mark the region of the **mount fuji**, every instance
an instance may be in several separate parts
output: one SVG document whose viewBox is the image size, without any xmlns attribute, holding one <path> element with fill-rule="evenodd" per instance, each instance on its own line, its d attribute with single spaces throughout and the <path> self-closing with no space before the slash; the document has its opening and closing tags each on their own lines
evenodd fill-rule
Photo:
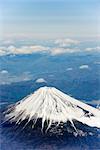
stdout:
<svg viewBox="0 0 100 150">
<path fill-rule="evenodd" d="M 41 119 L 41 129 L 43 129 L 45 125 L 45 121 L 47 125 L 46 131 L 47 130 L 54 124 L 58 125 L 57 126 L 63 123 L 68 123 L 69 121 L 72 127 L 73 127 L 76 132 L 77 130 L 77 129 L 74 123 L 74 122 L 78 122 L 84 125 L 86 125 L 90 127 L 93 127 L 100 128 L 100 110 L 91 106 L 88 105 L 68 95 L 53 87 L 42 87 L 38 89 L 38 90 L 31 94 L 26 97 L 20 101 L 11 106 L 4 112 L 6 121 L 13 122 L 17 124 L 21 124 L 24 120 L 28 120 L 27 121 L 24 126 L 28 125 L 29 122 L 32 121 L 32 127 L 33 129 L 36 123 L 37 123 L 38 119 Z"/>
</svg>

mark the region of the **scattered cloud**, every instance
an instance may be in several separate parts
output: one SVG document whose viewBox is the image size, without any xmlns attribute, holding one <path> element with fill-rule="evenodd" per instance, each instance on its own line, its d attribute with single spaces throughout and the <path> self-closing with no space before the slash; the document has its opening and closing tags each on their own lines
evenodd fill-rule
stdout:
<svg viewBox="0 0 100 150">
<path fill-rule="evenodd" d="M 0 73 L 3 74 L 7 74 L 9 72 L 6 70 L 1 70 Z"/>
<path fill-rule="evenodd" d="M 5 84 L 10 84 L 15 82 L 28 81 L 33 79 L 33 75 L 29 72 L 23 72 L 22 74 L 18 75 L 13 75 L 9 73 L 10 74 L 6 73 L 5 75 L 5 77 L 3 73 L 0 74 L 0 84 L 4 85 Z"/>
<path fill-rule="evenodd" d="M 88 69 L 90 67 L 87 65 L 83 65 L 79 66 L 79 69 Z"/>
<path fill-rule="evenodd" d="M 69 67 L 71 68 L 68 68 L 65 70 L 69 71 L 73 70 L 73 68 Z"/>
<path fill-rule="evenodd" d="M 36 83 L 46 83 L 47 82 L 44 78 L 40 78 L 36 80 Z"/>
<path fill-rule="evenodd" d="M 72 45 L 76 45 L 80 43 L 78 40 L 66 39 L 59 39 L 55 41 L 55 44 L 59 45 L 61 47 L 68 47 Z"/>
<path fill-rule="evenodd" d="M 84 50 L 89 51 L 96 51 L 94 50 L 99 51 L 100 51 L 100 46 L 96 46 L 98 47 L 87 48 Z"/>
<path fill-rule="evenodd" d="M 32 80 L 33 79 L 33 75 L 29 72 L 22 72 L 24 73 L 20 76 L 19 80 L 24 81 Z"/>
</svg>

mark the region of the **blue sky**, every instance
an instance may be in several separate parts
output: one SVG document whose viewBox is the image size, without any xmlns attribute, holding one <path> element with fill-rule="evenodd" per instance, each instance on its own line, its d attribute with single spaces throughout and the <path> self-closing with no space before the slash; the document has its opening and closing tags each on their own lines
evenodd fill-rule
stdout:
<svg viewBox="0 0 100 150">
<path fill-rule="evenodd" d="M 31 37 L 35 39 L 46 39 L 61 38 L 70 37 L 83 38 L 87 38 L 96 37 L 100 35 L 100 31 L 99 27 L 100 23 L 99 18 L 99 0 L 1 0 L 0 25 L 0 32 L 2 35 L 2 37 Z"/>
</svg>

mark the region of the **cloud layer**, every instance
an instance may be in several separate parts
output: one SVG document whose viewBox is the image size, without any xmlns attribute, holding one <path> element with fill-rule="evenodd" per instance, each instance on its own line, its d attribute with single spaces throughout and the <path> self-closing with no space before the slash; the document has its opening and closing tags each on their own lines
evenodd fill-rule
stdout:
<svg viewBox="0 0 100 150">
<path fill-rule="evenodd" d="M 48 49 L 50 48 L 39 45 L 26 46 L 18 47 L 18 48 L 12 45 L 11 46 L 5 47 L 0 47 L 0 55 L 14 54 L 30 54 L 38 52 L 44 52 L 50 50 Z"/>
<path fill-rule="evenodd" d="M 26 54 L 39 53 L 49 53 L 51 55 L 59 55 L 67 53 L 85 52 L 98 51 L 100 51 L 100 46 L 89 48 L 90 47 L 85 48 L 81 48 L 80 44 L 81 42 L 77 40 L 69 39 L 57 39 L 59 40 L 52 41 L 52 42 L 48 44 L 47 45 L 45 41 L 40 44 L 40 45 L 30 43 L 32 44 L 30 45 L 26 44 L 27 42 L 22 45 L 18 46 L 12 45 L 13 43 L 10 45 L 10 42 L 6 42 L 8 43 L 8 45 L 4 44 L 4 43 L 3 41 L 3 46 L 0 47 L 0 56 L 13 54 L 14 55 Z"/>
</svg>

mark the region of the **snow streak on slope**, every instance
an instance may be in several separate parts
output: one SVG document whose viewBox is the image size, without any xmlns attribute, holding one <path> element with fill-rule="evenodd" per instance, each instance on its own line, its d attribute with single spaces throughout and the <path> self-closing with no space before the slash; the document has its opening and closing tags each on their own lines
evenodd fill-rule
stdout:
<svg viewBox="0 0 100 150">
<path fill-rule="evenodd" d="M 26 119 L 28 119 L 27 125 L 31 120 L 33 121 L 33 125 L 36 123 L 37 119 L 41 118 L 42 120 L 42 129 L 44 126 L 45 121 L 46 121 L 48 125 L 47 129 L 49 129 L 52 124 L 55 123 L 59 124 L 63 122 L 64 123 L 66 123 L 68 121 L 71 123 L 74 128 L 75 129 L 76 129 L 74 125 L 73 120 L 80 122 L 87 125 L 91 127 L 95 127 L 100 128 L 100 110 L 90 106 L 65 94 L 57 89 L 53 87 L 42 87 L 32 94 L 28 96 L 23 99 L 7 110 L 5 116 L 7 120 L 10 120 L 10 122 L 15 122 L 19 124 Z"/>
</svg>

